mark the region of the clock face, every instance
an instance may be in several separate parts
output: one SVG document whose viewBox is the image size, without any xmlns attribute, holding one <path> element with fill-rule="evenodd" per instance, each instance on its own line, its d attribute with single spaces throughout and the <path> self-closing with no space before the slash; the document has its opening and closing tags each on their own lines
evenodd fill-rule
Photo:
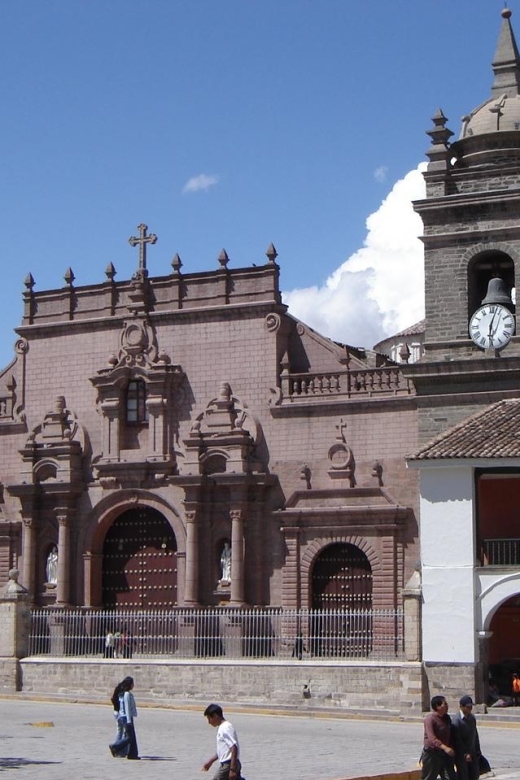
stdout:
<svg viewBox="0 0 520 780">
<path fill-rule="evenodd" d="M 514 317 L 508 309 L 498 304 L 488 304 L 480 307 L 472 316 L 469 325 L 469 334 L 476 345 L 483 349 L 501 349 L 508 344 L 515 331 L 515 322 Z"/>
</svg>

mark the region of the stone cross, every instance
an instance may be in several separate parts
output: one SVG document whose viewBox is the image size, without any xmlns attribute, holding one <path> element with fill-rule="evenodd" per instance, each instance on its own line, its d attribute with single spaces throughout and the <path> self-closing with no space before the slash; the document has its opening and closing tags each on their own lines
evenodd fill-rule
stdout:
<svg viewBox="0 0 520 780">
<path fill-rule="evenodd" d="M 345 437 L 344 432 L 345 431 L 347 427 L 347 423 L 342 419 L 344 418 L 340 418 L 340 423 L 335 426 L 338 431 L 338 435 L 337 438 L 342 441 L 344 442 L 345 441 Z"/>
<path fill-rule="evenodd" d="M 139 237 L 132 236 L 128 239 L 131 246 L 139 245 L 139 271 L 146 271 L 146 243 L 155 244 L 157 240 L 157 236 L 154 234 L 147 235 L 148 226 L 144 223 L 138 224 Z"/>
</svg>

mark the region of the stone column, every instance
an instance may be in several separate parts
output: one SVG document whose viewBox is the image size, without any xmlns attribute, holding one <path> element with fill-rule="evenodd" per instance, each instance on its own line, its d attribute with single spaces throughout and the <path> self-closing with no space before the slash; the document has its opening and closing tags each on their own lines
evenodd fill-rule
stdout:
<svg viewBox="0 0 520 780">
<path fill-rule="evenodd" d="M 0 692 L 11 693 L 21 690 L 21 672 L 18 659 L 28 655 L 28 645 L 30 625 L 30 593 L 18 583 L 19 570 L 13 569 L 9 571 L 9 580 L 0 594 Z"/>
<path fill-rule="evenodd" d="M 407 661 L 421 661 L 421 609 L 422 597 L 421 578 L 420 571 L 417 569 L 411 577 L 403 590 L 404 608 L 404 643 L 405 657 Z"/>
<path fill-rule="evenodd" d="M 35 597 L 35 536 L 36 532 L 35 521 L 32 517 L 23 516 L 23 526 L 22 549 L 23 563 L 22 578 L 31 600 L 34 601 Z"/>
<path fill-rule="evenodd" d="M 56 602 L 57 606 L 69 606 L 70 601 L 70 528 L 68 514 L 67 510 L 61 508 L 56 510 L 59 528 L 58 543 L 58 566 L 57 589 L 57 595 Z"/>
<path fill-rule="evenodd" d="M 103 557 L 102 553 L 86 552 L 83 557 L 84 561 L 84 587 L 83 602 L 86 607 L 93 607 L 102 606 L 102 567 Z"/>
<path fill-rule="evenodd" d="M 493 632 L 483 630 L 477 632 L 478 642 L 479 658 L 475 670 L 476 674 L 475 685 L 475 697 L 476 703 L 486 704 L 488 700 L 489 688 L 489 645 Z"/>
<path fill-rule="evenodd" d="M 298 609 L 302 606 L 301 601 L 300 566 L 300 529 L 295 526 L 283 526 L 282 531 L 287 553 L 283 569 L 282 592 L 282 606 L 286 609 Z M 303 606 L 309 608 L 310 604 L 306 603 Z"/>
<path fill-rule="evenodd" d="M 244 605 L 244 518 L 242 510 L 231 510 L 230 514 L 232 523 L 231 553 L 231 580 L 230 605 L 237 607 Z"/>
<path fill-rule="evenodd" d="M 186 527 L 186 560 L 185 591 L 184 602 L 185 606 L 194 607 L 199 606 L 199 526 L 197 512 L 194 510 L 185 511 Z"/>
</svg>

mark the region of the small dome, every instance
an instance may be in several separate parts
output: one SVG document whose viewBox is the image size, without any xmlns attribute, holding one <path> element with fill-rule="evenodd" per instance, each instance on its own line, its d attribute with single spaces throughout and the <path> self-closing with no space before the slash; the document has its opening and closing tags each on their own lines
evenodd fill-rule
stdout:
<svg viewBox="0 0 520 780">
<path fill-rule="evenodd" d="M 510 20 L 511 11 L 506 7 L 501 13 L 502 21 L 497 47 L 492 65 L 494 74 L 491 97 L 475 109 L 467 116 L 463 117 L 460 139 L 467 138 L 473 136 L 501 132 L 520 131 L 520 56 Z"/>
<path fill-rule="evenodd" d="M 491 98 L 477 108 L 468 116 L 463 117 L 460 137 L 461 139 L 475 135 L 480 135 L 499 132 L 520 130 L 520 95 L 509 96 L 505 94 L 498 98 Z"/>
</svg>

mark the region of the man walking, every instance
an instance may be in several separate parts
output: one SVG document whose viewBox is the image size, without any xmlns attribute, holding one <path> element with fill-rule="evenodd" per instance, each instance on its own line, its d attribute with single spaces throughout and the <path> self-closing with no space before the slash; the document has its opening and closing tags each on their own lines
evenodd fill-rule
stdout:
<svg viewBox="0 0 520 780">
<path fill-rule="evenodd" d="M 459 714 L 453 718 L 452 723 L 454 739 L 455 759 L 457 770 L 457 776 L 462 780 L 478 780 L 479 774 L 479 760 L 481 753 L 476 720 L 472 713 L 473 701 L 468 694 L 461 698 L 459 703 L 460 709 Z"/>
<path fill-rule="evenodd" d="M 421 775 L 421 780 L 437 780 L 438 776 L 445 780 L 456 780 L 454 765 L 454 750 L 451 743 L 451 719 L 448 714 L 448 705 L 444 696 L 434 696 L 431 701 L 432 712 L 427 715 L 424 721 L 424 742 L 421 757 L 422 770 Z"/>
<path fill-rule="evenodd" d="M 203 771 L 208 771 L 215 761 L 219 760 L 219 766 L 213 777 L 213 780 L 240 780 L 241 775 L 240 750 L 237 734 L 231 723 L 224 718 L 222 708 L 216 704 L 210 704 L 205 710 L 204 715 L 211 726 L 217 728 L 216 743 L 217 752 L 203 764 Z"/>
</svg>

